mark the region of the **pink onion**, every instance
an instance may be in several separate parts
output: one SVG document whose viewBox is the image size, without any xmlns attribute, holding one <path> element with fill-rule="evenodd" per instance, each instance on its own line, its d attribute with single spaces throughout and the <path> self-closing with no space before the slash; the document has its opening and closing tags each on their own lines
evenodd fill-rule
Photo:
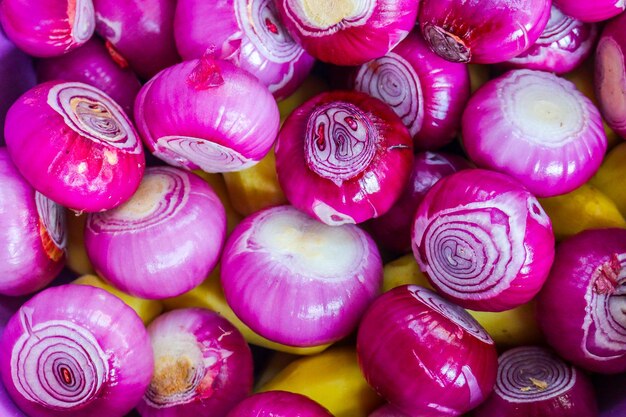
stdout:
<svg viewBox="0 0 626 417">
<path fill-rule="evenodd" d="M 435 288 L 447 297 L 465 308 L 481 311 L 504 311 L 529 302 L 539 291 L 547 278 L 554 256 L 554 236 L 549 218 L 535 197 L 516 181 L 505 175 L 481 169 L 470 169 L 458 172 L 442 179 L 433 186 L 422 201 L 416 213 L 412 233 L 414 255 L 421 269 Z"/>
<path fill-rule="evenodd" d="M 80 46 L 90 39 L 95 29 L 95 18 L 92 0 L 3 0 L 0 4 L 0 21 L 8 38 L 29 55 L 44 57 L 60 55 Z"/>
<path fill-rule="evenodd" d="M 323 407 L 311 399 L 303 395 L 284 391 L 269 391 L 256 394 L 248 398 L 243 401 L 228 413 L 227 417 L 332 417 L 332 415 Z"/>
<path fill-rule="evenodd" d="M 151 299 L 177 296 L 199 285 L 216 265 L 225 238 L 226 228 L 226 216 L 222 203 L 209 185 L 196 175 L 171 167 L 153 167 L 148 168 L 139 188 L 130 200 L 116 209 L 90 215 L 87 220 L 85 232 L 85 245 L 90 261 L 101 276 L 123 291 L 138 296 Z"/>
<path fill-rule="evenodd" d="M 449 0 L 422 0 L 419 22 L 423 34 L 433 50 L 442 57 L 453 62 L 469 62 L 487 64 L 503 62 L 521 54 L 532 46 L 542 33 L 550 17 L 551 0 L 530 0 L 521 2 L 517 0 L 491 0 L 471 1 Z"/>
<path fill-rule="evenodd" d="M 405 285 L 393 289 L 380 296 L 367 311 L 360 324 L 357 339 L 357 351 L 361 368 L 369 384 L 391 404 L 410 416 L 457 416 L 475 407 L 485 399 L 491 391 L 496 377 L 497 355 L 493 341 L 481 326 L 462 308 L 445 300 L 430 290 L 414 285 Z"/>
<path fill-rule="evenodd" d="M 452 141 L 460 128 L 461 116 L 470 93 L 470 83 L 468 70 L 466 65 L 447 61 L 431 51 L 420 34 L 413 32 L 395 48 L 384 56 L 364 64 L 355 70 L 352 82 L 354 89 L 380 99 L 391 106 L 407 127 L 413 138 L 415 149 L 434 149 L 442 147 Z"/>
<path fill-rule="evenodd" d="M 137 408 L 142 417 L 186 417 L 191 416 L 214 417 L 223 417 L 228 411 L 245 398 L 252 389 L 253 377 L 253 367 L 251 351 L 242 335 L 231 323 L 213 311 L 197 308 L 187 308 L 168 312 L 156 318 L 148 328 L 155 360 L 155 370 L 149 387 Z"/>
<path fill-rule="evenodd" d="M 396 46 L 412 29 L 416 20 L 420 2 L 415 0 L 277 0 L 277 4 L 286 26 L 291 33 L 310 54 L 324 62 L 340 65 L 359 65 L 383 56 Z"/>
<path fill-rule="evenodd" d="M 117 56 L 112 56 L 110 52 L 100 40 L 94 38 L 79 48 L 65 55 L 46 59 L 41 59 L 36 62 L 37 76 L 40 82 L 55 80 L 74 81 L 89 84 L 99 89 L 108 95 L 124 109 L 127 114 L 132 116 L 132 111 L 135 98 L 141 87 L 140 83 L 135 74 L 128 68 L 128 64 Z"/>
<path fill-rule="evenodd" d="M 279 99 L 288 97 L 301 85 L 313 66 L 314 60 L 290 35 L 283 25 L 273 0 L 230 0 L 215 2 L 209 2 L 202 0 L 178 0 L 174 27 L 177 47 L 182 57 L 187 60 L 202 57 L 209 48 L 216 48 L 219 57 L 229 60 L 254 75 Z"/>
<path fill-rule="evenodd" d="M 553 0 L 554 4 L 562 10 L 566 14 L 574 18 L 587 22 L 598 22 L 606 20 L 618 15 L 624 11 L 626 7 L 626 2 L 622 0 Z"/>
<path fill-rule="evenodd" d="M 382 282 L 382 262 L 374 241 L 364 232 L 354 225 L 328 226 L 309 217 L 290 206 L 279 206 L 260 211 L 243 220 L 230 235 L 222 255 L 221 266 L 221 280 L 227 302 L 240 319 L 257 333 L 273 341 L 292 346 L 314 346 L 336 341 L 348 335 L 355 327 L 364 311 L 379 292 Z"/>
<path fill-rule="evenodd" d="M 399 117 L 384 103 L 363 93 L 336 91 L 317 95 L 292 112 L 281 129 L 276 146 L 276 164 L 278 179 L 288 200 L 296 207 L 323 222 L 330 225 L 361 222 L 384 214 L 399 197 L 409 176 L 413 158 L 411 137 Z"/>
<path fill-rule="evenodd" d="M 494 390 L 490 397 L 474 411 L 474 417 L 527 417 L 531 416 L 554 417 L 596 417 L 598 413 L 595 395 L 591 384 L 586 375 L 573 366 L 566 363 L 553 352 L 543 347 L 533 346 L 525 346 L 507 350 L 498 359 L 498 372 Z"/>
<path fill-rule="evenodd" d="M 469 158 L 479 166 L 502 172 L 514 177 L 539 197 L 548 197 L 566 193 L 582 185 L 597 171 L 607 148 L 607 141 L 599 111 L 591 101 L 580 92 L 571 82 L 546 72 L 527 70 L 513 70 L 496 79 L 489 81 L 472 96 L 464 112 L 462 124 L 464 146 Z"/>
<path fill-rule="evenodd" d="M 149 384 L 153 369 L 153 357 L 148 337 L 142 322 L 133 310 L 122 301 L 104 290 L 90 286 L 74 285 L 65 285 L 44 290 L 25 303 L 7 324 L 0 343 L 0 372 L 7 391 L 20 408 L 29 416 L 46 417 L 70 416 L 75 417 L 121 417 L 131 410 L 138 402 Z"/>
<path fill-rule="evenodd" d="M 0 412 L 3 417 L 27 417 L 15 404 L 11 399 L 3 385 L 0 380 Z"/>
<path fill-rule="evenodd" d="M 385 404 L 378 408 L 368 415 L 368 417 L 410 417 L 406 414 L 396 408 L 389 404 Z"/>
<path fill-rule="evenodd" d="M 0 295 L 0 336 L 2 335 L 6 323 L 10 318 L 19 308 L 25 299 L 14 297 L 6 297 Z M 4 417 L 27 417 L 15 404 L 6 391 L 0 378 L 0 414 Z"/>
<path fill-rule="evenodd" d="M 280 118 L 277 105 L 269 90 L 250 74 L 228 62 L 214 59 L 208 55 L 198 60 L 187 61 L 164 70 L 143 87 L 137 98 L 135 109 L 135 118 L 138 129 L 145 143 L 154 155 L 172 165 L 192 170 L 201 169 L 207 172 L 224 172 L 241 170 L 257 164 L 270 150 L 276 138 Z"/>
<path fill-rule="evenodd" d="M 539 295 L 537 304 L 539 324 L 548 342 L 562 357 L 578 366 L 595 372 L 608 373 L 626 372 L 626 301 L 624 294 L 626 279 L 626 229 L 599 229 L 584 231 L 562 242 L 557 248 L 554 264 L 549 277 Z"/>
</svg>

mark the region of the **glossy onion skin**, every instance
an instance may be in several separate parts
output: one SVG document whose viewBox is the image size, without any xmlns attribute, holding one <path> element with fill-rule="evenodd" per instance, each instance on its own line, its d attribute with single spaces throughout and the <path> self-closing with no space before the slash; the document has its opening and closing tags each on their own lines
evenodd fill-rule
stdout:
<svg viewBox="0 0 626 417">
<path fill-rule="evenodd" d="M 150 299 L 173 297 L 190 290 L 201 283 L 216 265 L 225 238 L 226 222 L 224 208 L 218 197 L 209 185 L 196 175 L 173 167 L 152 167 L 147 169 L 138 191 L 127 203 L 114 210 L 93 214 L 88 217 L 85 232 L 85 244 L 88 255 L 98 274 L 126 293 Z"/>
<path fill-rule="evenodd" d="M 300 394 L 284 391 L 269 391 L 252 395 L 243 401 L 229 412 L 226 417 L 291 417 L 295 416 L 302 417 L 332 417 L 332 414 L 316 402 L 309 398 Z"/>
<path fill-rule="evenodd" d="M 626 371 L 626 320 L 623 312 L 626 308 L 623 293 L 626 280 L 626 270 L 624 259 L 626 259 L 626 229 L 598 229 L 585 231 L 563 241 L 557 248 L 555 260 L 550 275 L 538 297 L 537 306 L 539 324 L 549 344 L 565 359 L 584 369 L 601 373 L 617 373 Z"/>
<path fill-rule="evenodd" d="M 390 208 L 400 195 L 409 176 L 413 160 L 412 139 L 399 117 L 384 103 L 363 93 L 355 92 L 334 91 L 317 95 L 293 111 L 281 128 L 276 147 L 276 164 L 279 183 L 291 204 L 315 218 L 329 225 L 360 223 L 383 214 Z M 342 152 L 350 152 L 346 158 Z"/>
<path fill-rule="evenodd" d="M 283 24 L 273 0 L 220 0 L 209 2 L 202 0 L 178 0 L 175 21 L 175 34 L 178 51 L 185 60 L 201 58 L 209 48 L 214 48 L 221 58 L 229 60 L 257 77 L 279 100 L 288 97 L 302 84 L 312 68 L 315 61 L 290 35 Z"/>
<path fill-rule="evenodd" d="M 622 0 L 553 0 L 554 4 L 562 10 L 566 14 L 580 20 L 587 22 L 598 22 L 607 20 L 622 13 L 626 7 L 626 3 Z"/>
<path fill-rule="evenodd" d="M 393 289 L 380 296 L 370 307 L 361 321 L 357 337 L 357 351 L 361 368 L 368 383 L 391 404 L 409 415 L 429 417 L 458 416 L 475 407 L 489 395 L 495 382 L 497 365 L 497 355 L 494 343 L 481 326 L 463 309 L 445 300 L 430 290 L 413 285 L 405 285 Z"/>
<path fill-rule="evenodd" d="M 469 62 L 483 64 L 492 64 L 506 61 L 522 53 L 533 45 L 544 29 L 550 16 L 551 0 L 532 0 L 521 2 L 514 0 L 481 0 L 477 1 L 461 0 L 423 0 L 418 20 L 422 33 L 433 50 L 443 57 L 454 62 Z"/>
<path fill-rule="evenodd" d="M 226 172 L 242 170 L 258 163 L 270 150 L 278 132 L 280 117 L 276 102 L 269 90 L 250 74 L 230 63 L 207 55 L 198 60 L 192 60 L 167 68 L 142 87 L 135 104 L 135 122 L 145 144 L 154 155 L 172 165 L 191 170 L 201 169 L 207 172 Z"/>
<path fill-rule="evenodd" d="M 431 51 L 429 47 L 419 33 L 413 32 L 385 56 L 364 64 L 355 70 L 351 86 L 356 90 L 366 93 L 383 101 L 391 106 L 407 127 L 413 138 L 415 150 L 435 150 L 451 142 L 455 137 L 460 127 L 462 113 L 470 94 L 470 81 L 467 65 L 448 61 Z"/>
<path fill-rule="evenodd" d="M 408 417 L 407 415 L 396 408 L 389 404 L 385 404 L 378 408 L 368 415 L 368 417 Z"/>
<path fill-rule="evenodd" d="M 68 416 L 75 417 L 122 417 L 138 403 L 149 384 L 153 369 L 153 355 L 148 336 L 142 322 L 133 310 L 122 301 L 104 290 L 94 287 L 78 285 L 63 285 L 49 288 L 38 294 L 24 304 L 8 323 L 2 336 L 0 354 L 0 370 L 5 387 L 20 408 L 29 416 L 48 417 Z M 38 378 L 36 373 L 42 374 L 47 371 L 46 380 Z"/>
<path fill-rule="evenodd" d="M 417 210 L 412 230 L 413 252 L 420 267 L 434 287 L 448 298 L 465 308 L 480 311 L 504 311 L 527 303 L 538 293 L 547 278 L 554 255 L 554 236 L 549 218 L 535 197 L 516 181 L 505 175 L 481 169 L 468 169 L 456 173 L 442 179 L 430 189 Z"/>
<path fill-rule="evenodd" d="M 413 28 L 416 21 L 420 1 L 414 0 L 358 0 L 354 2 L 343 1 L 277 0 L 277 4 L 285 25 L 297 41 L 313 56 L 322 61 L 337 65 L 359 65 L 383 56 L 397 45 Z M 304 8 L 313 14 L 319 13 L 326 21 L 321 23 L 312 22 Z M 330 15 L 341 15 L 342 11 L 348 15 L 331 17 Z M 342 10 L 351 6 L 351 12 Z"/>
</svg>

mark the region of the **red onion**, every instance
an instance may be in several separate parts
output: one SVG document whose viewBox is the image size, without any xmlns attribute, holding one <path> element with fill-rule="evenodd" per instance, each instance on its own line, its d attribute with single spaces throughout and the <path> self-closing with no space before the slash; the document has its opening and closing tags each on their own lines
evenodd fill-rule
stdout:
<svg viewBox="0 0 626 417">
<path fill-rule="evenodd" d="M 396 408 L 389 404 L 385 404 L 377 409 L 373 412 L 368 415 L 368 417 L 410 417 L 406 415 L 408 414 L 402 412 Z"/>
<path fill-rule="evenodd" d="M 626 279 L 626 230 L 614 228 L 584 231 L 562 242 L 557 248 L 554 264 L 549 277 L 539 295 L 537 304 L 539 324 L 548 342 L 562 357 L 578 366 L 595 372 L 614 373 L 626 371 L 626 301 L 624 294 Z"/>
<path fill-rule="evenodd" d="M 168 312 L 155 319 L 148 328 L 155 360 L 155 370 L 149 387 L 137 408 L 142 417 L 186 417 L 191 416 L 214 417 L 223 417 L 228 411 L 245 398 L 252 389 L 253 377 L 252 355 L 250 349 L 242 335 L 232 324 L 215 312 L 199 308 L 189 308 Z"/>
<path fill-rule="evenodd" d="M 626 7 L 626 2 L 622 0 L 553 0 L 554 4 L 562 10 L 566 14 L 577 19 L 587 22 L 598 22 L 607 20 L 622 13 Z"/>
<path fill-rule="evenodd" d="M 497 355 L 493 341 L 480 325 L 462 308 L 443 299 L 430 290 L 414 285 L 405 285 L 393 289 L 380 296 L 367 311 L 360 324 L 357 339 L 357 350 L 361 367 L 366 379 L 375 390 L 394 406 L 409 415 L 430 417 L 457 416 L 475 407 L 485 399 L 491 391 L 496 377 Z"/>
<path fill-rule="evenodd" d="M 551 0 L 492 0 L 470 1 L 448 0 L 422 0 L 419 22 L 423 34 L 433 50 L 442 57 L 453 62 L 469 62 L 487 64 L 503 62 L 521 54 L 532 46 L 542 33 L 550 17 Z"/>
<path fill-rule="evenodd" d="M 504 311 L 529 302 L 540 290 L 548 275 L 554 256 L 554 236 L 549 218 L 535 197 L 516 181 L 505 175 L 481 169 L 462 170 L 444 178 L 433 186 L 422 201 L 416 213 L 412 234 L 414 255 L 421 269 L 435 288 L 447 297 L 465 308 L 481 311 Z"/>
<path fill-rule="evenodd" d="M 420 34 L 414 32 L 404 39 L 401 43 L 385 56 L 367 63 L 355 70 L 352 85 L 355 89 L 380 99 L 391 106 L 407 127 L 413 138 L 415 149 L 436 149 L 452 141 L 460 128 L 461 116 L 470 93 L 470 81 L 467 65 L 449 62 L 431 51 Z"/>
<path fill-rule="evenodd" d="M 235 229 L 227 241 L 221 260 L 221 280 L 226 300 L 238 317 L 257 333 L 273 341 L 292 346 L 314 346 L 336 341 L 348 335 L 355 327 L 366 308 L 379 292 L 382 284 L 382 262 L 374 241 L 365 232 L 353 225 L 332 227 L 316 221 L 290 206 L 280 206 L 260 211 L 244 219 Z"/>
<path fill-rule="evenodd" d="M 7 393 L 3 385 L 0 380 L 0 412 L 3 417 L 27 417 L 15 404 L 11 399 Z"/>
<path fill-rule="evenodd" d="M 592 53 L 598 31 L 596 24 L 590 24 L 565 15 L 554 4 L 551 9 L 550 19 L 540 37 L 528 50 L 507 62 L 508 66 L 531 69 L 550 71 L 559 74 L 570 72 L 580 65 Z"/>
<path fill-rule="evenodd" d="M 413 157 L 411 137 L 399 117 L 384 103 L 363 93 L 336 91 L 318 95 L 297 108 L 284 123 L 279 135 L 276 147 L 276 163 L 278 178 L 287 198 L 294 206 L 325 223 L 331 225 L 358 223 L 384 214 L 398 198 L 409 176 Z"/>
<path fill-rule="evenodd" d="M 310 54 L 322 61 L 338 65 L 359 65 L 385 55 L 407 36 L 415 24 L 420 2 L 415 0 L 276 0 L 285 24 L 290 32 Z"/>
<path fill-rule="evenodd" d="M 314 60 L 290 35 L 283 25 L 273 0 L 224 0 L 216 2 L 209 2 L 201 0 L 178 0 L 176 9 L 175 28 L 176 43 L 181 56 L 186 60 L 200 58 L 210 48 L 217 48 L 220 57 L 230 60 L 255 76 L 279 99 L 288 97 L 301 85 L 313 66 Z"/>
<path fill-rule="evenodd" d="M 598 413 L 595 395 L 591 384 L 585 374 L 565 362 L 551 351 L 543 347 L 525 346 L 508 350 L 498 358 L 498 372 L 494 390 L 490 397 L 474 411 L 474 417 L 528 417 L 532 416 L 553 417 L 596 417 Z"/>
<path fill-rule="evenodd" d="M 275 140 L 279 125 L 279 113 L 276 102 L 270 92 L 251 75 L 228 62 L 214 59 L 208 55 L 198 60 L 187 61 L 164 70 L 143 87 L 137 98 L 135 109 L 135 121 L 145 143 L 154 155 L 170 164 L 188 169 L 201 169 L 207 172 L 239 171 L 258 163 L 269 151 Z"/>
<path fill-rule="evenodd" d="M 136 313 L 121 300 L 102 289 L 79 285 L 65 285 L 44 290 L 25 303 L 7 324 L 0 345 L 0 370 L 6 389 L 19 407 L 29 416 L 46 417 L 70 416 L 75 417 L 121 417 L 131 410 L 139 401 L 149 384 L 153 369 L 153 356 L 145 328 Z"/>
<path fill-rule="evenodd" d="M 611 375 L 596 374 L 592 381 L 596 390 L 597 397 L 600 413 L 600 417 L 622 417 L 626 415 L 626 373 Z"/>
<path fill-rule="evenodd" d="M 151 78 L 161 70 L 175 64 L 180 61 L 174 40 L 173 26 L 176 0 L 125 0 L 121 1 L 101 0 L 93 0 L 96 13 L 96 31 L 117 51 L 127 60 L 131 68 L 141 77 L 145 79 Z"/>
<path fill-rule="evenodd" d="M 130 200 L 116 209 L 89 215 L 85 231 L 85 245 L 89 258 L 100 275 L 121 290 L 133 295 L 151 299 L 177 296 L 199 285 L 216 265 L 225 238 L 226 228 L 226 216 L 222 203 L 209 185 L 196 175 L 171 167 L 149 167 L 139 188 Z"/>
<path fill-rule="evenodd" d="M 137 188 L 143 174 L 145 161 L 142 147 L 133 126 L 121 107 L 102 91 L 83 83 L 52 81 L 37 86 L 26 93 L 12 106 L 7 115 L 5 127 L 5 138 L 10 156 L 20 172 L 35 189 L 59 204 L 75 210 L 92 212 L 110 209 L 127 200 Z"/>
<path fill-rule="evenodd" d="M 300 417 L 333 417 L 324 407 L 304 395 L 283 391 L 270 391 L 255 394 L 243 401 L 228 413 L 227 417 L 291 417 L 295 416 Z"/>
<path fill-rule="evenodd" d="M 62 56 L 46 59 L 41 59 L 36 62 L 37 75 L 40 82 L 55 80 L 60 80 L 82 82 L 94 86 L 107 94 L 125 110 L 128 115 L 132 115 L 135 97 L 139 91 L 141 85 L 135 74 L 128 68 L 128 64 L 118 56 L 112 56 L 109 51 L 100 40 L 94 38 L 77 49 Z"/>
<path fill-rule="evenodd" d="M 598 170 L 607 147 L 607 139 L 603 129 L 602 118 L 595 105 L 570 82 L 550 73 L 528 70 L 514 70 L 487 83 L 472 96 L 464 112 L 462 124 L 464 146 L 469 158 L 479 166 L 499 171 L 514 177 L 539 197 L 549 197 L 570 192 L 585 183 Z"/>
</svg>

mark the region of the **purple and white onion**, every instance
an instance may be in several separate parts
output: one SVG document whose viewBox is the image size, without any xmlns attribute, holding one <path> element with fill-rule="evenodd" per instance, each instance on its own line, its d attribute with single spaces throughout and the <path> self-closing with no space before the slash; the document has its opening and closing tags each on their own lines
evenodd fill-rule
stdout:
<svg viewBox="0 0 626 417">
<path fill-rule="evenodd" d="M 251 396 L 243 401 L 228 413 L 226 417 L 291 417 L 295 416 L 300 417 L 332 417 L 332 414 L 322 406 L 308 397 L 300 394 L 284 391 L 268 391 L 255 394 Z"/>
<path fill-rule="evenodd" d="M 607 20 L 620 14 L 626 9 L 626 2 L 622 0 L 553 0 L 555 6 L 559 7 L 564 13 L 574 18 L 587 22 L 598 22 Z"/>
</svg>

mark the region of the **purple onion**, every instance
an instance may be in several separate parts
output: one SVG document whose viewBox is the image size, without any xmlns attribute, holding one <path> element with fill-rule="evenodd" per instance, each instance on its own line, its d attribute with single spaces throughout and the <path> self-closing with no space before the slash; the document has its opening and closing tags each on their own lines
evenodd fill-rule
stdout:
<svg viewBox="0 0 626 417">
<path fill-rule="evenodd" d="M 0 382 L 0 412 L 3 417 L 28 417 L 17 407 L 8 394 L 1 381 Z"/>
<path fill-rule="evenodd" d="M 322 61 L 338 65 L 359 65 L 384 56 L 409 34 L 415 24 L 420 2 L 416 0 L 361 0 L 357 1 L 345 0 L 277 0 L 277 4 L 285 24 L 290 32 L 311 55 Z"/>
<path fill-rule="evenodd" d="M 283 25 L 273 0 L 228 0 L 216 2 L 209 2 L 202 0 L 178 0 L 174 27 L 177 47 L 182 57 L 187 60 L 201 58 L 209 48 L 215 48 L 219 57 L 231 61 L 255 76 L 279 99 L 288 97 L 303 83 L 315 61 L 290 35 Z"/>
<path fill-rule="evenodd" d="M 145 143 L 154 155 L 172 165 L 192 170 L 199 169 L 208 172 L 221 172 L 238 171 L 255 165 L 269 152 L 276 138 L 280 117 L 276 102 L 268 89 L 249 73 L 226 61 L 217 60 L 207 55 L 199 60 L 187 61 L 164 70 L 144 86 L 138 95 L 135 108 L 135 118 L 138 129 Z"/>
<path fill-rule="evenodd" d="M 600 417 L 622 417 L 626 415 L 626 373 L 611 375 L 598 374 L 592 375 L 592 381 L 595 387 L 600 413 Z"/>
<path fill-rule="evenodd" d="M 89 215 L 85 231 L 85 245 L 89 258 L 99 275 L 123 291 L 136 296 L 153 299 L 177 296 L 199 285 L 208 275 L 217 263 L 226 234 L 226 216 L 222 203 L 209 185 L 198 176 L 172 167 L 152 167 L 147 169 L 139 188 L 130 200 L 116 209 Z"/>
<path fill-rule="evenodd" d="M 25 300 L 21 298 L 0 296 L 0 336 L 2 335 L 6 323 L 10 318 L 19 308 Z M 15 404 L 6 391 L 0 378 L 0 414 L 4 417 L 27 417 Z"/>
<path fill-rule="evenodd" d="M 551 0 L 545 0 L 492 0 L 470 1 L 448 0 L 423 0 L 418 20 L 423 34 L 433 51 L 449 61 L 489 64 L 507 61 L 519 55 L 531 47 L 540 36 L 550 17 Z"/>
<path fill-rule="evenodd" d="M 252 354 L 243 336 L 232 324 L 215 312 L 198 308 L 188 308 L 168 312 L 156 318 L 148 328 L 155 360 L 155 368 L 150 385 L 137 408 L 142 417 L 186 417 L 190 416 L 221 417 L 246 397 L 252 388 L 253 378 Z"/>
<path fill-rule="evenodd" d="M 505 311 L 529 302 L 539 291 L 547 278 L 554 256 L 554 236 L 549 218 L 535 197 L 516 181 L 505 175 L 496 172 L 479 169 L 467 169 L 443 178 L 429 190 L 416 212 L 412 233 L 414 255 L 422 271 L 426 274 L 430 283 L 445 296 L 465 308 L 480 311 Z"/>
<path fill-rule="evenodd" d="M 537 303 L 539 324 L 549 344 L 565 359 L 582 368 L 601 373 L 617 373 L 626 371 L 626 299 L 623 292 L 626 287 L 626 229 L 607 229 L 587 230 L 563 241 L 557 248 L 554 263 L 549 277 L 539 295 Z"/>
<path fill-rule="evenodd" d="M 408 179 L 413 158 L 411 137 L 399 117 L 384 103 L 363 93 L 355 92 L 334 91 L 317 95 L 293 111 L 284 123 L 279 135 L 276 147 L 276 167 L 279 182 L 291 204 L 315 218 L 329 225 L 338 225 L 348 223 L 360 223 L 383 214 L 390 208 L 400 195 Z"/>
<path fill-rule="evenodd" d="M 269 391 L 255 394 L 243 401 L 228 413 L 227 417 L 331 417 L 333 415 L 321 405 L 309 398 L 303 395 L 284 391 Z"/>
<path fill-rule="evenodd" d="M 553 0 L 554 4 L 562 10 L 566 14 L 574 18 L 587 22 L 598 22 L 607 20 L 622 13 L 626 7 L 626 2 L 623 0 Z"/>
<path fill-rule="evenodd" d="M 121 417 L 131 410 L 139 401 L 149 384 L 153 369 L 153 357 L 148 337 L 142 322 L 133 310 L 122 301 L 104 290 L 94 287 L 78 285 L 65 285 L 44 290 L 25 303 L 7 324 L 0 343 L 0 372 L 7 391 L 19 407 L 29 416 L 46 417 Z"/>
<path fill-rule="evenodd" d="M 226 300 L 237 316 L 255 332 L 273 341 L 292 346 L 314 346 L 336 341 L 348 335 L 355 327 L 364 311 L 379 292 L 382 282 L 382 261 L 374 241 L 363 231 L 354 225 L 328 226 L 313 219 L 290 206 L 279 206 L 260 211 L 246 218 L 237 226 L 228 239 L 221 260 L 221 280 Z"/>
<path fill-rule="evenodd" d="M 464 112 L 462 124 L 464 146 L 469 158 L 479 166 L 502 172 L 514 177 L 539 197 L 551 197 L 572 191 L 590 179 L 600 166 L 607 147 L 607 141 L 600 113 L 593 103 L 576 88 L 573 83 L 549 73 L 530 70 L 513 70 L 500 77 L 488 82 L 472 96 Z"/>
<path fill-rule="evenodd" d="M 445 300 L 430 290 L 414 285 L 407 285 L 393 288 L 378 298 L 367 311 L 360 324 L 357 337 L 357 351 L 361 368 L 368 383 L 391 404 L 410 416 L 457 416 L 475 407 L 485 399 L 491 391 L 496 377 L 497 355 L 493 341 L 483 328 L 462 308 Z"/>
<path fill-rule="evenodd" d="M 368 417 L 409 417 L 407 414 L 401 411 L 389 404 L 385 404 L 378 408 L 368 415 Z"/>
</svg>

